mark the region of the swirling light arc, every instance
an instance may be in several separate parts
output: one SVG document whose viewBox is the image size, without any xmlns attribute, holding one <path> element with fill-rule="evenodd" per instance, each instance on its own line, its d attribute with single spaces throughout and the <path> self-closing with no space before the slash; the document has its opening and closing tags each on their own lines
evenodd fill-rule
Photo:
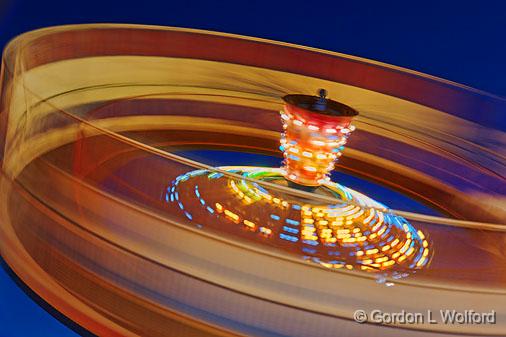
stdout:
<svg viewBox="0 0 506 337">
<path fill-rule="evenodd" d="M 245 179 L 239 181 L 226 177 L 221 173 L 199 170 L 181 175 L 174 180 L 167 190 L 165 198 L 170 203 L 176 203 L 189 220 L 194 221 L 194 214 L 206 214 L 227 224 L 237 225 L 256 238 L 284 248 L 287 243 L 297 249 L 304 258 L 325 267 L 335 269 L 345 268 L 376 272 L 392 269 L 409 271 L 422 268 L 428 264 L 433 253 L 423 232 L 414 228 L 406 219 L 390 213 L 384 205 L 354 190 L 333 182 L 327 181 L 322 186 L 342 200 L 342 204 L 328 205 L 313 204 L 268 191 L 258 184 Z M 219 167 L 223 170 L 259 180 L 271 180 L 283 179 L 283 170 L 278 168 L 250 167 Z M 262 212 L 255 212 L 253 207 L 261 207 Z"/>
</svg>

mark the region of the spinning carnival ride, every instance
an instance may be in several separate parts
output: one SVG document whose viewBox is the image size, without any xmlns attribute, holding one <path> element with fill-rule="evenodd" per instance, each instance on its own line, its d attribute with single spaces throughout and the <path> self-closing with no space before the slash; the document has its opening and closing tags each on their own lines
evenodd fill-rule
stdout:
<svg viewBox="0 0 506 337">
<path fill-rule="evenodd" d="M 506 134 L 496 126 L 506 110 L 506 100 L 455 83 L 365 59 L 283 43 L 205 31 L 134 25 L 80 25 L 44 29 L 19 36 L 8 45 L 3 54 L 0 108 L 0 253 L 7 266 L 41 299 L 87 331 L 102 336 L 336 336 L 336 330 L 351 336 L 405 336 L 506 335 L 506 208 Z M 391 312 L 437 312 L 446 308 L 464 311 L 471 308 L 477 312 L 496 312 L 496 325 L 412 324 L 357 324 L 352 317 L 356 310 Z"/>
</svg>

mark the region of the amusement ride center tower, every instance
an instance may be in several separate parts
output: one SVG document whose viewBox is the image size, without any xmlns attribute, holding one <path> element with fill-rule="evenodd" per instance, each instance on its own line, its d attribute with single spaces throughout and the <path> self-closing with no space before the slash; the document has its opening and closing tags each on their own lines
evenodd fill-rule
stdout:
<svg viewBox="0 0 506 337">
<path fill-rule="evenodd" d="M 351 124 L 352 118 L 359 114 L 356 110 L 338 102 L 326 99 L 326 91 L 322 88 L 319 92 L 320 97 L 305 95 L 288 95 L 283 98 L 285 102 L 284 110 L 281 114 L 283 121 L 283 127 L 285 131 L 281 139 L 281 149 L 285 157 L 284 174 L 285 178 L 291 181 L 291 186 L 319 186 L 329 179 L 329 174 L 334 168 L 334 163 L 341 155 L 348 136 L 355 129 Z"/>
</svg>

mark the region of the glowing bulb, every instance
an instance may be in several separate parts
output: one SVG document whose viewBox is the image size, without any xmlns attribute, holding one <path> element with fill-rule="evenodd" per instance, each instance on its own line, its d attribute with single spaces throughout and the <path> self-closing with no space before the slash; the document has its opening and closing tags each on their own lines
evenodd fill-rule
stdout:
<svg viewBox="0 0 506 337">
<path fill-rule="evenodd" d="M 311 143 L 317 146 L 324 146 L 325 144 L 325 142 L 317 140 L 310 141 L 313 142 Z"/>
</svg>

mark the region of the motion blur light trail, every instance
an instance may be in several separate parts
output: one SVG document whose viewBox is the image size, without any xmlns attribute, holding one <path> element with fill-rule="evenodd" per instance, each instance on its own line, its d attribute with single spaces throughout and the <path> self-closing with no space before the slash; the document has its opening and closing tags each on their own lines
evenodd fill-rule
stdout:
<svg viewBox="0 0 506 337">
<path fill-rule="evenodd" d="M 389 213 L 385 206 L 362 194 L 333 182 L 326 182 L 322 185 L 335 196 L 343 200 L 343 204 L 335 205 L 314 205 L 294 200 L 285 200 L 282 196 L 274 195 L 255 183 L 243 180 L 239 182 L 219 174 L 199 169 L 180 176 L 168 187 L 165 201 L 175 203 L 190 221 L 200 221 L 199 225 L 211 228 L 226 230 L 227 224 L 233 223 L 252 233 L 254 239 L 272 241 L 274 246 L 288 248 L 292 251 L 297 251 L 311 261 L 328 268 L 356 268 L 368 271 L 379 271 L 392 268 L 407 271 L 425 266 L 429 260 L 431 253 L 428 242 L 421 231 L 417 231 L 402 217 Z M 256 179 L 274 181 L 283 179 L 282 170 L 271 168 L 239 167 L 220 167 L 219 169 Z M 354 201 L 361 206 L 349 205 L 346 201 Z M 223 198 L 228 194 L 234 194 L 236 198 Z M 291 243 L 294 247 L 288 247 L 283 241 Z"/>
</svg>

